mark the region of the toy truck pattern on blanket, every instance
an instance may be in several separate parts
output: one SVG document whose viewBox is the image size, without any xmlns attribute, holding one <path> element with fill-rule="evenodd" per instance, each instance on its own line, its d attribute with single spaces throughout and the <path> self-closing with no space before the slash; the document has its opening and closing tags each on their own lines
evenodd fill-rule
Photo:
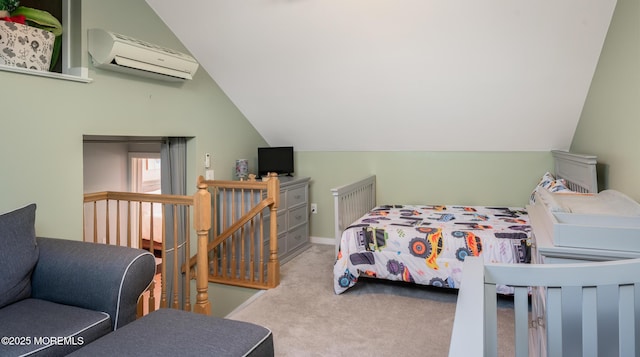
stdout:
<svg viewBox="0 0 640 357">
<path fill-rule="evenodd" d="M 361 276 L 458 289 L 461 278 L 462 264 L 466 256 L 482 256 L 485 262 L 516 263 L 528 263 L 530 259 L 530 227 L 527 213 L 524 208 L 444 205 L 383 205 L 375 208 L 348 227 L 342 234 L 339 252 L 334 267 L 334 289 L 336 294 L 341 294 L 356 283 Z M 498 287 L 501 293 L 510 293 L 510 288 Z"/>
</svg>

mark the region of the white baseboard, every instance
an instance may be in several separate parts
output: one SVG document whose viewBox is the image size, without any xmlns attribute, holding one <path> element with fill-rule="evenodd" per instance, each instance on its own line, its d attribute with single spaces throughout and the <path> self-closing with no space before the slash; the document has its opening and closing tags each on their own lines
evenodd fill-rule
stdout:
<svg viewBox="0 0 640 357">
<path fill-rule="evenodd" d="M 331 245 L 335 245 L 335 238 L 319 237 L 315 237 L 311 236 L 310 239 L 311 243 L 316 244 Z"/>
</svg>

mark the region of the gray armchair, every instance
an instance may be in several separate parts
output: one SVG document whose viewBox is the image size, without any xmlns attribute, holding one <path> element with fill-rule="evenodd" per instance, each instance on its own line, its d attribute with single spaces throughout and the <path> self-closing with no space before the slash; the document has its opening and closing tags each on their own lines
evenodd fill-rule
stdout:
<svg viewBox="0 0 640 357">
<path fill-rule="evenodd" d="M 141 294 L 149 285 L 155 273 L 155 258 L 148 251 L 108 245 L 39 237 L 37 241 L 40 249 L 40 255 L 32 276 L 32 298 L 44 300 L 108 313 L 111 320 L 111 329 L 115 330 L 135 320 L 137 309 L 137 302 Z"/>
<path fill-rule="evenodd" d="M 31 205 L 0 216 L 0 296 L 0 356 L 56 356 L 65 355 L 135 320 L 138 299 L 151 282 L 155 273 L 155 259 L 151 253 L 138 249 L 68 240 L 34 237 L 35 205 Z"/>
</svg>

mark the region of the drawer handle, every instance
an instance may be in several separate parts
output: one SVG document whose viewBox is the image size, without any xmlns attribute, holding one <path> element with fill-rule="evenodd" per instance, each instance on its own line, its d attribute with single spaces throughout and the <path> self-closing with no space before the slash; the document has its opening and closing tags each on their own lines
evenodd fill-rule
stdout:
<svg viewBox="0 0 640 357">
<path fill-rule="evenodd" d="M 298 215 L 297 217 L 296 215 L 296 220 L 301 220 L 302 219 L 302 215 Z"/>
<path fill-rule="evenodd" d="M 299 199 L 303 196 L 299 195 L 296 195 L 295 198 L 297 199 Z"/>
</svg>

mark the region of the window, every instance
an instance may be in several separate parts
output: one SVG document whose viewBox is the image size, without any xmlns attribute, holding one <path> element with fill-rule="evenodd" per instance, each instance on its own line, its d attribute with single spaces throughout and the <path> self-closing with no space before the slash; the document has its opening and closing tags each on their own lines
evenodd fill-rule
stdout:
<svg viewBox="0 0 640 357">
<path fill-rule="evenodd" d="M 130 153 L 130 168 L 129 172 L 130 190 L 131 192 L 146 193 L 161 193 L 161 162 L 159 154 L 149 153 Z"/>
<path fill-rule="evenodd" d="M 161 165 L 160 154 L 152 153 L 129 153 L 129 189 L 131 192 L 151 194 L 161 194 Z M 154 242 L 154 248 L 162 243 L 162 204 L 158 203 L 139 203 L 134 205 L 134 212 L 140 210 L 141 216 L 134 214 L 132 218 L 132 223 L 133 231 L 137 233 L 139 228 L 142 235 L 142 248 L 149 249 L 150 245 Z"/>
</svg>

